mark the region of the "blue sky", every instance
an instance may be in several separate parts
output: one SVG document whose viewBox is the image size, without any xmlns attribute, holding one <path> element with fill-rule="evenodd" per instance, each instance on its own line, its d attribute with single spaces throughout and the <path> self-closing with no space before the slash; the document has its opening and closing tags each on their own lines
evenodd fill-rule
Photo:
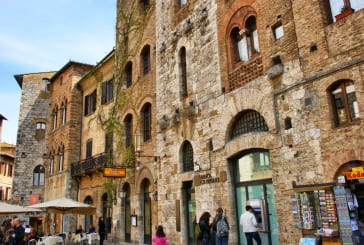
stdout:
<svg viewBox="0 0 364 245">
<path fill-rule="evenodd" d="M 58 70 L 70 60 L 91 64 L 95 64 L 111 51 L 115 44 L 116 0 L 0 0 L 0 113 L 9 120 L 3 122 L 3 128 L 1 140 L 16 145 L 16 139 L 21 91 L 13 75 L 27 73 Z"/>
</svg>

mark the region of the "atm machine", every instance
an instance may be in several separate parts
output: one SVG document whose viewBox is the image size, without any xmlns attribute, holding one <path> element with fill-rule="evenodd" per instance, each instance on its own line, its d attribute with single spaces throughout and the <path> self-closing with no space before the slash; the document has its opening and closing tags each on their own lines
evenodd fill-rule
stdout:
<svg viewBox="0 0 364 245">
<path fill-rule="evenodd" d="M 247 205 L 249 205 L 253 207 L 253 211 L 256 218 L 258 224 L 257 227 L 257 231 L 260 232 L 268 232 L 268 228 L 267 224 L 268 220 L 267 217 L 267 213 L 265 201 L 264 199 L 251 199 L 247 201 Z"/>
</svg>

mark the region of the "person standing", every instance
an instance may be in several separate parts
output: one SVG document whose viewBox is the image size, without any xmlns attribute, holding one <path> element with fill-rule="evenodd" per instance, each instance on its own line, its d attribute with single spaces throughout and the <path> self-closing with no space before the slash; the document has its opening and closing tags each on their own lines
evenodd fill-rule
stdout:
<svg viewBox="0 0 364 245">
<path fill-rule="evenodd" d="M 257 231 L 257 223 L 255 215 L 253 213 L 253 207 L 247 204 L 246 208 L 246 212 L 242 214 L 240 218 L 240 222 L 239 222 L 242 227 L 243 231 L 245 234 L 247 242 L 247 245 L 253 245 L 253 238 L 257 243 L 258 245 L 262 245 L 261 239 L 258 232 Z"/>
<path fill-rule="evenodd" d="M 203 245 L 209 245 L 210 243 L 210 229 L 211 227 L 210 222 L 210 218 L 211 216 L 209 212 L 204 212 L 201 216 L 199 220 L 199 225 L 202 235 L 202 239 Z"/>
<path fill-rule="evenodd" d="M 215 245 L 228 245 L 229 224 L 227 219 L 223 214 L 223 210 L 222 208 L 218 208 L 216 211 L 216 215 L 214 218 L 212 226 L 213 232 L 215 235 Z"/>
<path fill-rule="evenodd" d="M 167 241 L 166 236 L 164 232 L 163 227 L 160 225 L 159 225 L 156 230 L 156 234 L 153 236 L 152 241 L 154 245 L 167 245 Z"/>
<path fill-rule="evenodd" d="M 103 241 L 104 243 L 106 233 L 105 228 L 105 224 L 103 220 L 103 217 L 101 217 L 99 218 L 98 227 L 98 231 L 100 238 L 100 245 L 103 245 Z"/>
<path fill-rule="evenodd" d="M 24 240 L 25 230 L 23 226 L 21 226 L 19 218 L 15 218 L 13 221 L 14 229 L 14 234 L 13 232 L 12 236 L 14 239 L 14 245 L 22 245 L 24 244 Z"/>
</svg>

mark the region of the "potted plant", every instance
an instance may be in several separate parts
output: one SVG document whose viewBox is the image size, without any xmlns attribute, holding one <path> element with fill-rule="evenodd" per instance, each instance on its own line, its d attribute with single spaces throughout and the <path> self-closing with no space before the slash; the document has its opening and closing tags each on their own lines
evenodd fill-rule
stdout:
<svg viewBox="0 0 364 245">
<path fill-rule="evenodd" d="M 353 13 L 354 11 L 351 7 L 345 6 L 343 6 L 340 13 L 339 14 L 335 16 L 336 21 L 337 21 Z"/>
</svg>

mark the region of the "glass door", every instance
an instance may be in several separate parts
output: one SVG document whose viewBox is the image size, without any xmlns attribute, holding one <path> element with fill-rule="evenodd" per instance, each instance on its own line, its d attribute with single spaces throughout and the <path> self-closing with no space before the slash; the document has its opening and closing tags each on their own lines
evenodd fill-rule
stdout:
<svg viewBox="0 0 364 245">
<path fill-rule="evenodd" d="M 266 206 L 266 217 L 268 224 L 268 232 L 259 232 L 260 236 L 262 240 L 262 244 L 273 245 L 279 245 L 278 238 L 278 229 L 277 222 L 276 211 L 274 207 L 274 203 L 273 188 L 271 183 L 264 183 L 260 184 L 254 184 L 243 186 L 236 188 L 237 212 L 238 220 L 245 211 L 245 207 L 248 200 L 257 199 L 263 200 L 263 201 Z M 246 239 L 243 231 L 240 225 L 239 228 L 239 240 L 241 245 L 246 245 Z"/>
</svg>

